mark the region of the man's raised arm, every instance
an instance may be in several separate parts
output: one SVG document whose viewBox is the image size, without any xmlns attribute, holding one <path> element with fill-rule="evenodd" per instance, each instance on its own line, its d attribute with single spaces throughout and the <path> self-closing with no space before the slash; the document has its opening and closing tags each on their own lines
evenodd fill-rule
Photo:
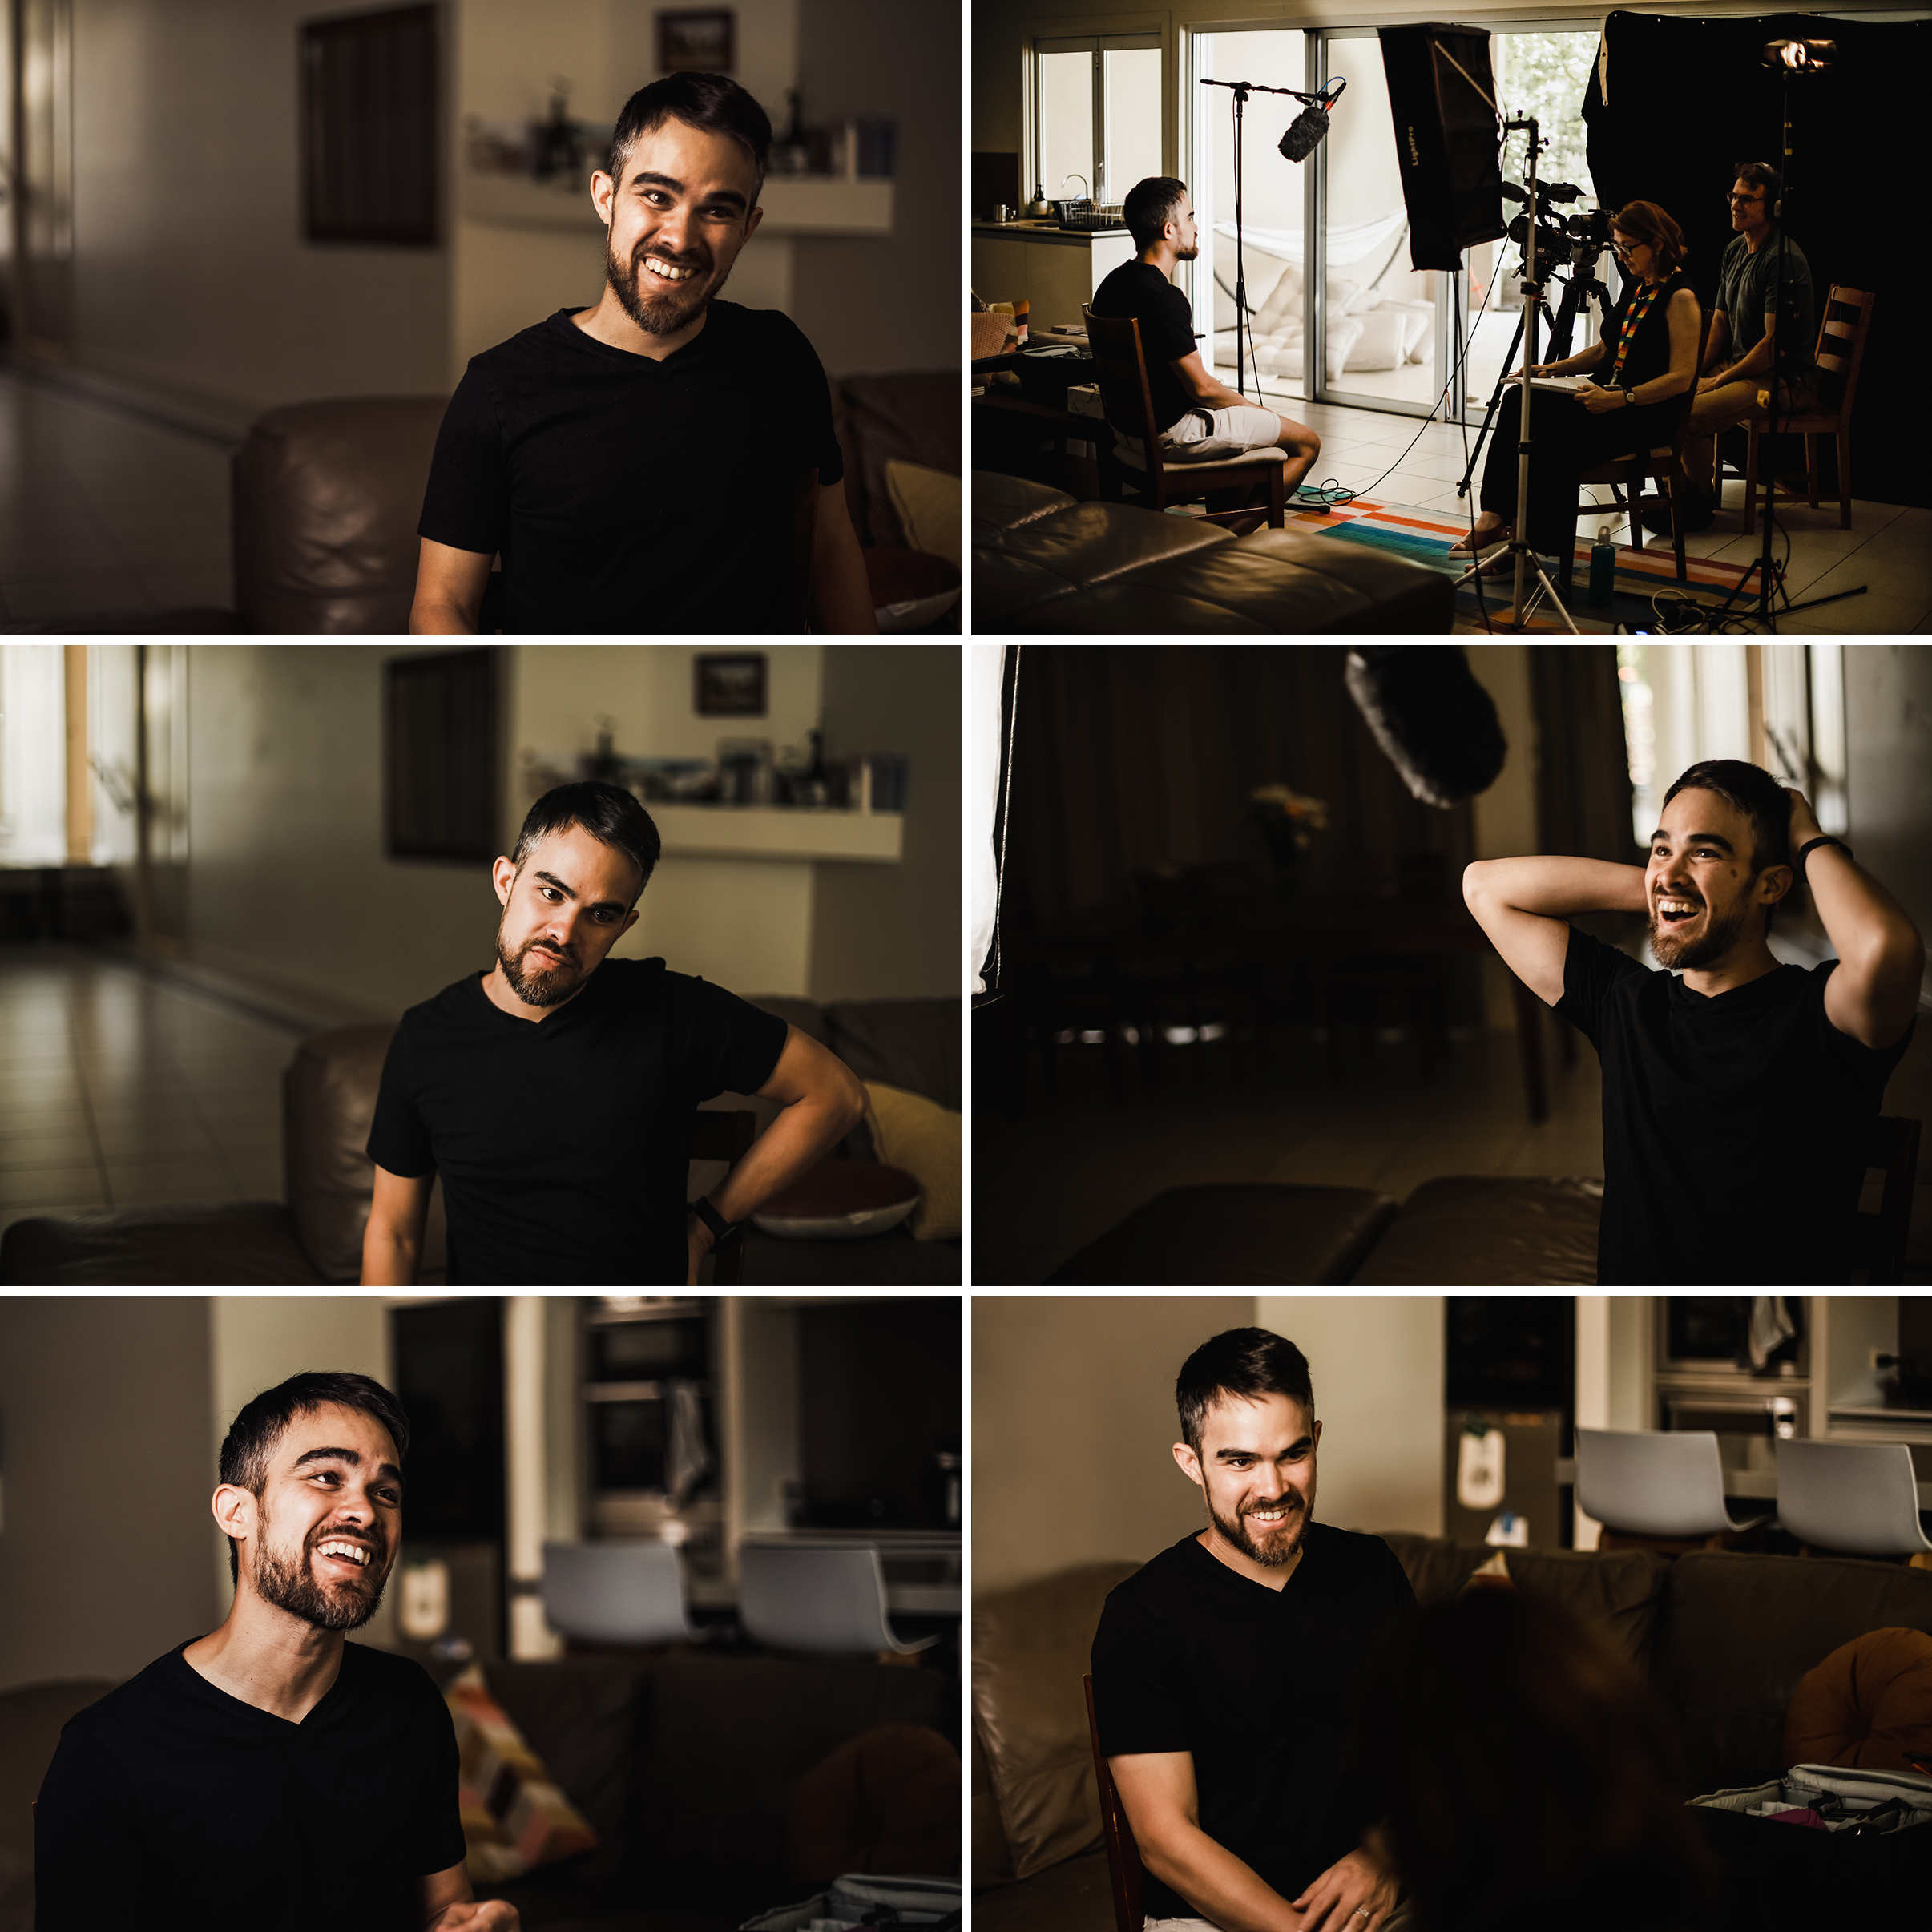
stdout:
<svg viewBox="0 0 1932 1932">
<path fill-rule="evenodd" d="M 1556 1006 L 1563 996 L 1569 916 L 1596 911 L 1644 911 L 1647 908 L 1645 869 L 1587 858 L 1534 856 L 1475 861 L 1466 866 L 1462 883 L 1465 901 L 1509 968 L 1548 1006 Z"/>
<path fill-rule="evenodd" d="M 1889 1048 L 1902 1036 L 1917 1010 L 1926 958 L 1924 943 L 1909 916 L 1894 898 L 1840 846 L 1824 845 L 1813 852 L 1805 863 L 1805 880 L 1840 962 L 1825 986 L 1825 1014 L 1834 1027 L 1871 1048 Z M 1793 802 L 1789 842 L 1794 869 L 1803 846 L 1821 835 L 1809 805 L 1801 793 L 1787 788 Z"/>
</svg>

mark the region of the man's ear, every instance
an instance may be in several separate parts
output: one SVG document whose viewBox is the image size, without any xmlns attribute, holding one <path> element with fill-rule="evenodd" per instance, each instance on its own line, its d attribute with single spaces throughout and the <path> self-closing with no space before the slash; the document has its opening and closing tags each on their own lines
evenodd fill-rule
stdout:
<svg viewBox="0 0 1932 1932">
<path fill-rule="evenodd" d="M 1759 874 L 1756 902 L 1769 905 L 1777 904 L 1789 893 L 1795 881 L 1795 869 L 1789 865 L 1772 865 L 1764 869 Z"/>
<path fill-rule="evenodd" d="M 590 188 L 595 207 L 603 225 L 608 230 L 611 223 L 616 184 L 615 179 L 606 171 L 595 170 L 591 178 Z"/>
<path fill-rule="evenodd" d="M 1178 1466 L 1195 1485 L 1204 1490 L 1204 1480 L 1196 1452 L 1186 1442 L 1176 1442 L 1172 1446 L 1173 1456 Z"/>
<path fill-rule="evenodd" d="M 224 1535 L 232 1541 L 252 1539 L 256 1532 L 258 1510 L 257 1499 L 246 1486 L 224 1484 L 216 1488 L 212 1499 L 212 1515 Z"/>
<path fill-rule="evenodd" d="M 515 862 L 507 857 L 499 857 L 494 863 L 492 869 L 492 883 L 500 905 L 506 905 L 517 871 Z"/>
</svg>

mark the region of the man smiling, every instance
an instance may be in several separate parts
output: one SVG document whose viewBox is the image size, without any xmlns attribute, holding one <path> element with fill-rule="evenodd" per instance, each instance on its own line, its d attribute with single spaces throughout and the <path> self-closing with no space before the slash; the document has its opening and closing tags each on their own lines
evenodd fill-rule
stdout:
<svg viewBox="0 0 1932 1932">
<path fill-rule="evenodd" d="M 1575 1023 L 1596 1046 L 1603 1069 L 1603 1191 L 1597 1280 L 1603 1285 L 1844 1285 L 1857 1270 L 1852 1228 L 1871 1126 L 1914 1027 L 1926 954 L 1910 917 L 1839 841 L 1822 836 L 1807 801 L 1752 764 L 1713 760 L 1691 766 L 1668 791 L 1645 868 L 1554 856 L 1476 861 L 1465 873 L 1465 899 L 1505 962 L 1533 992 Z M 1768 944 L 1771 918 L 1797 877 L 1805 880 L 1837 957 L 1809 970 L 1780 962 Z M 1567 925 L 1568 916 L 1599 910 L 1644 913 L 1660 972 Z"/>
<path fill-rule="evenodd" d="M 1401 1924 L 1394 1881 L 1376 1849 L 1367 1761 L 1354 1722 L 1359 1676 L 1381 1641 L 1416 1605 L 1405 1571 L 1381 1539 L 1315 1522 L 1316 1453 L 1320 1437 L 1307 1359 L 1290 1341 L 1251 1327 L 1220 1333 L 1190 1355 L 1176 1384 L 1182 1437 L 1172 1454 L 1204 1496 L 1208 1526 L 1159 1555 L 1109 1595 L 1092 1648 L 1094 1697 L 1101 1743 L 1143 1861 L 1146 1932 L 1375 1932 Z"/>
<path fill-rule="evenodd" d="M 359 1373 L 303 1373 L 255 1398 L 237 1416 L 223 1445 L 212 1513 L 229 1543 L 234 1603 L 219 1629 L 177 1648 L 68 1723 L 42 1788 L 36 1813 L 35 1921 L 40 1932 L 95 1932 L 135 1925 L 171 1932 L 294 1932 L 337 1921 L 382 1932 L 518 1932 L 518 1914 L 507 1902 L 473 1901 L 458 1805 L 458 1753 L 450 1715 L 426 1673 L 411 1660 L 344 1641 L 374 1615 L 400 1546 L 407 1422 L 389 1391 Z"/>
<path fill-rule="evenodd" d="M 471 361 L 440 430 L 425 502 L 412 633 L 463 633 L 478 630 L 494 555 L 501 554 L 504 632 L 611 634 L 765 633 L 797 630 L 797 538 L 801 489 L 811 514 L 809 572 L 812 628 L 856 635 L 877 631 L 864 563 L 847 509 L 825 374 L 807 339 L 784 315 L 717 300 L 734 264 L 760 224 L 758 202 L 772 134 L 768 118 L 750 94 L 724 76 L 684 73 L 657 82 L 632 95 L 615 127 L 608 168 L 591 175 L 591 197 L 606 233 L 603 294 L 594 308 L 563 309 Z"/>
<path fill-rule="evenodd" d="M 649 816 L 627 791 L 589 781 L 555 789 L 532 805 L 512 856 L 497 859 L 491 877 L 502 910 L 494 967 L 468 976 L 406 1013 L 389 1047 L 367 1152 L 377 1170 L 363 1251 L 363 1285 L 414 1283 L 433 1180 L 442 1176 L 449 1230 L 448 1282 L 473 1285 L 679 1285 L 695 1283 L 699 1260 L 734 1225 L 817 1162 L 863 1115 L 865 1090 L 843 1063 L 805 1034 L 704 980 L 667 971 L 663 958 L 608 960 L 610 947 L 639 918 L 635 906 L 659 858 L 659 839 Z M 726 1090 L 776 1100 L 783 1111 L 711 1196 L 687 1208 L 684 1192 L 695 1108 Z"/>
</svg>

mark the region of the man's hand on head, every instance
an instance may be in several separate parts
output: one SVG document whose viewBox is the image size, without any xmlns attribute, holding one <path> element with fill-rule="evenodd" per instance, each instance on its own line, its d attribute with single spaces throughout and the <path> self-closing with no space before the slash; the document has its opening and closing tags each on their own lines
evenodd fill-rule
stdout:
<svg viewBox="0 0 1932 1932">
<path fill-rule="evenodd" d="M 1300 1932 L 1377 1932 L 1395 1904 L 1398 1888 L 1394 1877 L 1362 1849 L 1348 1853 L 1313 1882 L 1290 1904 L 1304 1914 Z"/>
<path fill-rule="evenodd" d="M 1787 787 L 1786 793 L 1791 802 L 1789 837 L 1792 865 L 1796 868 L 1798 852 L 1805 843 L 1822 835 L 1813 812 L 1804 794 L 1797 789 Z"/>
</svg>

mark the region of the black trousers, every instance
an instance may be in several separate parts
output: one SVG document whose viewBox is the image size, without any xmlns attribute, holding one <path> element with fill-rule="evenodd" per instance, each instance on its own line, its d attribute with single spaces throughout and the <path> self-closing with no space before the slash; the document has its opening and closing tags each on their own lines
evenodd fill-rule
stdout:
<svg viewBox="0 0 1932 1932">
<path fill-rule="evenodd" d="M 1606 462 L 1642 448 L 1668 446 L 1675 435 L 1679 400 L 1631 407 L 1621 404 L 1594 416 L 1577 401 L 1555 391 L 1534 391 L 1531 408 L 1531 475 L 1527 526 L 1519 531 L 1538 554 L 1561 555 L 1575 541 L 1580 474 Z M 1486 456 L 1480 496 L 1482 508 L 1515 522 L 1518 510 L 1519 385 L 1507 387 L 1497 407 Z"/>
</svg>

